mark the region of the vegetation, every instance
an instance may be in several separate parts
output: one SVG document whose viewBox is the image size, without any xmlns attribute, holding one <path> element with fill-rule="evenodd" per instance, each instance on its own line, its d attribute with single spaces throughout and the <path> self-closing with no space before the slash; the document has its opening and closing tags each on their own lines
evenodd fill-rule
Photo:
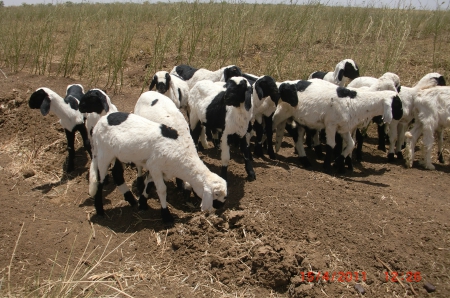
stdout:
<svg viewBox="0 0 450 298">
<path fill-rule="evenodd" d="M 147 77 L 158 70 L 167 69 L 181 63 L 213 69 L 230 64 L 236 64 L 254 74 L 269 74 L 280 80 L 304 78 L 311 72 L 317 70 L 330 70 L 339 61 L 345 58 L 353 58 L 360 66 L 363 74 L 380 75 L 386 71 L 397 72 L 403 80 L 414 82 L 426 72 L 438 71 L 445 75 L 449 68 L 450 14 L 448 10 L 423 11 L 412 9 L 404 9 L 341 7 L 328 7 L 314 1 L 306 5 L 284 4 L 248 4 L 237 1 L 200 3 L 201 2 L 155 3 L 75 4 L 71 2 L 55 5 L 26 5 L 19 7 L 5 7 L 0 12 L 0 68 L 10 72 L 27 71 L 43 75 L 52 75 L 88 79 L 92 85 L 100 84 L 118 91 L 123 83 L 124 72 L 130 63 L 139 63 L 147 66 Z M 421 69 L 414 75 L 402 73 L 401 69 L 405 64 L 416 65 L 423 59 L 426 69 Z M 413 53 L 408 50 L 413 46 L 420 46 L 421 51 Z"/>
</svg>

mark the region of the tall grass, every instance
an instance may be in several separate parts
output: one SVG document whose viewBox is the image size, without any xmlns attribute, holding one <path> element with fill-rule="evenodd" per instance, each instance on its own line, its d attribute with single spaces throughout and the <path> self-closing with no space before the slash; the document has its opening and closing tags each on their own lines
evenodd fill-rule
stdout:
<svg viewBox="0 0 450 298">
<path fill-rule="evenodd" d="M 359 64 L 364 74 L 377 76 L 386 71 L 393 71 L 402 75 L 402 65 L 417 63 L 421 58 L 422 72 L 438 71 L 445 75 L 449 64 L 450 15 L 448 10 L 424 11 L 412 9 L 403 9 L 344 7 L 327 7 L 314 0 L 305 5 L 287 4 L 249 4 L 238 1 L 214 2 L 143 3 L 28 5 L 20 7 L 5 7 L 0 9 L 0 66 L 10 72 L 25 70 L 40 74 L 65 76 L 87 80 L 93 85 L 119 91 L 124 82 L 125 69 L 132 63 L 147 65 L 146 84 L 149 76 L 159 69 L 171 69 L 174 65 L 183 63 L 198 67 L 214 69 L 230 64 L 237 64 L 250 73 L 271 75 L 279 79 L 293 79 L 304 78 L 311 72 L 317 70 L 331 70 L 338 61 L 350 57 Z M 420 43 L 421 51 L 413 53 L 409 50 Z"/>
</svg>

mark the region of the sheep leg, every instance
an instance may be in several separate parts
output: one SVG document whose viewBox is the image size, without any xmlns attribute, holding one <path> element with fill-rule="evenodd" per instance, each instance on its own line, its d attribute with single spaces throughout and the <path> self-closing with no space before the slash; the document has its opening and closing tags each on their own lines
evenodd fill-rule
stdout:
<svg viewBox="0 0 450 298">
<path fill-rule="evenodd" d="M 192 121 L 191 124 L 191 128 L 194 127 L 194 129 L 191 129 L 191 136 L 198 151 L 202 151 L 202 149 L 204 149 L 203 145 L 201 149 L 198 144 L 199 139 L 201 132 L 203 128 L 199 120 L 195 125 L 192 125 Z"/>
<path fill-rule="evenodd" d="M 137 170 L 138 174 L 137 172 L 136 186 L 139 194 L 143 193 L 145 186 L 145 177 L 143 174 L 142 170 L 142 166 L 136 166 Z"/>
<path fill-rule="evenodd" d="M 424 164 L 425 168 L 430 170 L 434 170 L 435 168 L 431 161 L 431 158 L 432 148 L 434 141 L 434 136 L 433 129 L 429 128 L 424 128 L 423 131 L 423 137 L 424 151 L 426 152 L 423 152 Z"/>
<path fill-rule="evenodd" d="M 282 142 L 284 135 L 284 131 L 286 126 L 286 122 L 288 121 L 282 121 L 276 128 L 276 138 L 275 151 L 278 153 L 281 147 Z"/>
<path fill-rule="evenodd" d="M 415 151 L 415 147 L 418 139 L 422 131 L 422 126 L 417 120 L 411 131 L 405 133 L 405 138 L 406 136 L 408 140 L 407 142 L 407 146 L 406 151 L 408 152 L 406 160 L 406 163 L 407 167 L 412 167 L 414 159 Z"/>
<path fill-rule="evenodd" d="M 443 129 L 437 129 L 438 141 L 438 161 L 443 164 L 445 163 L 445 161 L 443 155 Z"/>
<path fill-rule="evenodd" d="M 154 184 L 153 180 L 149 174 L 144 183 L 145 184 L 145 188 L 143 192 L 140 195 L 138 203 L 139 205 L 139 210 L 147 210 L 150 208 L 148 204 L 147 203 L 148 198 L 152 188 L 153 188 Z"/>
<path fill-rule="evenodd" d="M 388 158 L 388 162 L 392 163 L 395 162 L 395 158 L 394 154 L 396 141 L 397 141 L 398 129 L 398 121 L 393 120 L 390 125 L 389 130 L 389 134 L 388 132 L 389 138 L 389 147 Z"/>
<path fill-rule="evenodd" d="M 311 164 L 306 155 L 306 153 L 304 147 L 304 143 L 305 127 L 304 127 L 300 125 L 297 128 L 299 138 L 297 138 L 297 142 L 295 144 L 300 160 L 300 163 L 306 168 L 311 166 Z"/>
<path fill-rule="evenodd" d="M 273 160 L 277 158 L 273 149 L 273 118 L 274 113 L 268 117 L 264 116 L 264 120 L 266 132 L 267 140 L 267 152 L 269 156 L 269 158 Z"/>
<path fill-rule="evenodd" d="M 227 134 L 222 134 L 221 146 L 221 159 L 222 163 L 221 172 L 220 176 L 226 181 L 227 181 L 227 170 L 230 158 L 230 152 L 229 141 L 232 141 L 228 138 L 232 136 L 230 135 L 226 135 Z"/>
<path fill-rule="evenodd" d="M 75 152 L 74 145 L 75 133 L 75 129 L 72 131 L 65 129 L 65 132 L 67 140 L 67 148 L 68 152 L 67 165 L 67 173 L 72 172 L 74 169 L 74 164 Z"/>
<path fill-rule="evenodd" d="M 249 148 L 247 145 L 246 139 L 244 135 L 243 137 L 240 137 L 240 148 L 242 153 L 244 157 L 245 167 L 245 169 L 248 175 L 248 179 L 251 181 L 255 180 L 256 179 L 256 175 L 253 168 L 250 152 Z"/>
<path fill-rule="evenodd" d="M 256 139 L 254 151 L 254 155 L 260 158 L 262 158 L 264 154 L 263 153 L 262 143 L 263 129 L 262 123 L 258 122 L 258 120 L 255 120 L 253 127 L 256 134 Z"/>
<path fill-rule="evenodd" d="M 327 143 L 326 148 L 326 153 L 323 166 L 325 171 L 326 172 L 330 172 L 331 168 L 331 164 L 333 152 L 333 149 L 336 145 L 335 137 L 336 131 L 335 127 L 329 126 L 325 128 L 326 134 Z"/>
<path fill-rule="evenodd" d="M 320 143 L 319 135 L 319 131 L 318 130 L 314 130 L 315 132 L 313 136 L 313 146 L 316 156 L 317 159 L 322 159 L 324 156 L 322 151 L 322 147 Z"/>
<path fill-rule="evenodd" d="M 150 172 L 155 184 L 157 193 L 160 200 L 161 208 L 161 212 L 162 218 L 164 223 L 170 223 L 174 221 L 174 219 L 169 210 L 167 207 L 166 197 L 167 195 L 167 189 L 164 181 L 162 172 L 158 171 L 150 170 Z"/>
<path fill-rule="evenodd" d="M 88 133 L 85 124 L 80 124 L 76 126 L 75 129 L 80 132 L 81 136 L 82 136 L 83 144 L 84 149 L 87 151 L 91 159 L 92 159 L 92 150 L 89 137 L 88 138 Z"/>
<path fill-rule="evenodd" d="M 383 125 L 377 125 L 378 137 L 378 149 L 384 152 L 386 151 L 385 143 L 386 139 L 385 126 L 385 124 L 381 124 Z"/>
<path fill-rule="evenodd" d="M 356 142 L 356 151 L 355 149 L 356 160 L 357 162 L 361 162 L 362 160 L 362 150 L 364 138 L 359 128 L 357 129 L 356 130 L 355 136 Z"/>
<path fill-rule="evenodd" d="M 339 157 L 342 153 L 343 149 L 343 140 L 342 136 L 338 133 L 335 133 L 335 146 L 333 152 L 334 150 L 334 156 L 335 158 Z"/>
<path fill-rule="evenodd" d="M 103 216 L 105 214 L 103 206 L 103 200 L 102 193 L 104 181 L 109 167 L 111 162 L 114 158 L 110 156 L 101 155 L 96 157 L 95 154 L 92 161 L 91 161 L 89 185 L 89 192 L 91 196 L 94 195 L 94 204 L 96 211 L 97 215 Z"/>
<path fill-rule="evenodd" d="M 288 124 L 287 123 L 285 128 L 292 137 L 295 145 L 295 143 L 297 143 L 299 137 L 298 132 L 299 131 L 292 126 L 294 125 Z M 298 154 L 298 153 L 297 149 L 295 147 L 295 152 L 293 152 Z M 303 137 L 302 135 L 301 137 Z"/>
<path fill-rule="evenodd" d="M 113 180 L 123 195 L 125 200 L 125 201 L 129 202 L 130 205 L 133 206 L 137 205 L 137 201 L 125 182 L 124 177 L 124 171 L 122 163 L 117 159 L 116 158 L 112 171 Z"/>
<path fill-rule="evenodd" d="M 403 123 L 399 123 L 397 133 L 397 138 L 395 150 L 395 153 L 397 157 L 397 159 L 402 160 L 403 160 L 402 148 L 405 141 L 405 134 L 407 125 Z"/>
<path fill-rule="evenodd" d="M 350 132 L 345 132 L 347 133 L 343 133 L 342 136 L 343 139 L 347 145 L 343 151 L 341 156 L 345 157 L 345 163 L 350 171 L 353 171 L 353 167 L 352 163 L 351 154 L 354 148 L 355 144 Z M 344 167 L 342 172 L 346 171 Z"/>
</svg>

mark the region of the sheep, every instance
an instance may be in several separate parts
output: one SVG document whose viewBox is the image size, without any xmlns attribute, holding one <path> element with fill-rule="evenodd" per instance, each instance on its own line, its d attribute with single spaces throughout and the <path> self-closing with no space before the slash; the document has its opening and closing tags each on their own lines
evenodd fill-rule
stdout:
<svg viewBox="0 0 450 298">
<path fill-rule="evenodd" d="M 325 72 L 317 71 L 310 74 L 308 80 L 313 78 L 320 79 L 327 81 L 342 87 L 344 86 L 344 78 L 348 78 L 348 79 L 352 80 L 360 76 L 358 67 L 356 63 L 351 59 L 346 59 L 339 62 L 336 66 L 334 72 Z"/>
<path fill-rule="evenodd" d="M 382 114 L 385 123 L 390 123 L 392 119 L 399 119 L 403 116 L 401 102 L 396 92 L 390 91 L 355 91 L 343 87 L 335 86 L 317 79 L 283 82 L 279 87 L 281 99 L 274 114 L 273 123 L 276 127 L 290 117 L 294 117 L 295 121 L 299 123 L 299 135 L 303 136 L 303 125 L 316 130 L 325 128 L 327 141 L 326 154 L 323 167 L 327 173 L 331 168 L 331 155 L 336 144 L 335 139 L 335 132 L 339 133 L 347 145 L 340 156 L 336 158 L 335 163 L 340 173 L 345 172 L 345 164 L 351 171 L 353 168 L 350 154 L 354 146 L 354 142 L 351 136 L 351 132 L 365 119 Z M 309 165 L 303 146 L 303 138 L 300 137 L 296 145 L 301 161 L 305 167 Z M 277 143 L 281 143 L 281 139 L 277 134 Z"/>
<path fill-rule="evenodd" d="M 194 85 L 198 82 L 202 80 L 210 80 L 214 82 L 219 82 L 217 81 L 226 82 L 230 78 L 234 76 L 241 76 L 242 74 L 240 68 L 234 65 L 230 65 L 219 69 L 220 70 L 212 71 L 203 68 L 197 69 L 187 65 L 178 65 L 171 70 L 170 74 L 174 74 L 179 76 L 187 82 L 189 89 L 192 89 Z"/>
<path fill-rule="evenodd" d="M 75 149 L 74 148 L 75 132 L 79 131 L 82 137 L 84 148 L 92 158 L 91 146 L 87 131 L 84 122 L 84 117 L 78 109 L 78 98 L 83 92 L 83 87 L 80 85 L 69 85 L 66 92 L 66 96 L 64 99 L 55 92 L 50 89 L 45 87 L 39 88 L 30 96 L 29 103 L 29 107 L 32 109 L 39 109 L 44 117 L 51 111 L 60 119 L 60 122 L 64 129 L 66 134 L 68 155 L 66 172 L 70 173 L 74 170 Z"/>
<path fill-rule="evenodd" d="M 357 89 L 364 88 L 369 91 L 376 91 L 391 90 L 396 92 L 400 92 L 401 88 L 400 82 L 400 78 L 396 74 L 389 72 L 385 72 L 382 76 L 378 78 L 370 77 L 360 77 L 356 78 L 347 85 L 347 88 L 359 88 Z M 356 158 L 357 162 L 362 160 L 363 135 L 360 130 L 367 130 L 367 127 L 370 123 L 372 121 L 377 124 L 378 138 L 378 149 L 384 152 L 386 151 L 385 143 L 386 135 L 385 131 L 386 127 L 382 119 L 382 115 L 378 115 L 360 125 L 356 131 L 356 143 L 357 143 L 355 151 Z M 394 123 L 395 120 L 390 123 Z"/>
<path fill-rule="evenodd" d="M 406 166 L 411 168 L 414 160 L 414 151 L 416 143 L 421 133 L 423 133 L 423 146 L 424 150 L 423 157 L 423 164 L 426 169 L 434 170 L 435 168 L 431 161 L 431 151 L 434 140 L 434 132 L 438 132 L 438 158 L 439 162 L 444 163 L 442 152 L 443 140 L 443 129 L 450 126 L 450 87 L 439 86 L 422 90 L 417 92 L 414 102 L 413 114 L 415 120 L 413 128 L 404 134 L 407 139 L 406 152 Z"/>
<path fill-rule="evenodd" d="M 190 91 L 189 98 L 191 135 L 196 145 L 203 126 L 212 131 L 216 132 L 222 132 L 221 141 L 221 159 L 222 163 L 221 176 L 227 181 L 227 169 L 230 158 L 229 137 L 235 133 L 240 139 L 240 149 L 244 156 L 245 167 L 249 180 L 254 180 L 256 178 L 251 159 L 252 159 L 245 136 L 252 116 L 253 107 L 252 100 L 252 87 L 244 77 L 231 77 L 224 86 L 220 85 L 208 80 L 204 80 L 197 83 Z"/>
<path fill-rule="evenodd" d="M 89 188 L 90 195 L 94 197 L 96 211 L 99 216 L 104 214 L 102 199 L 103 182 L 110 163 L 115 159 L 124 162 L 131 162 L 148 170 L 154 182 L 161 205 L 161 214 L 164 222 L 173 222 L 173 218 L 167 206 L 166 199 L 166 186 L 163 179 L 177 177 L 189 183 L 193 189 L 202 199 L 201 211 L 211 211 L 213 207 L 213 200 L 224 201 L 227 194 L 227 185 L 225 180 L 210 171 L 199 158 L 192 140 L 185 137 L 177 130 L 169 126 L 151 121 L 138 115 L 121 112 L 115 112 L 100 118 L 93 131 L 93 158 L 90 169 Z M 134 201 L 132 205 L 138 203 Z"/>
<path fill-rule="evenodd" d="M 276 159 L 276 157 L 273 149 L 272 138 L 273 133 L 272 124 L 272 117 L 279 99 L 278 83 L 270 76 L 263 76 L 259 77 L 249 74 L 242 75 L 246 78 L 253 87 L 253 102 L 254 104 L 252 121 L 254 120 L 252 127 L 256 134 L 256 141 L 254 151 L 254 155 L 261 158 L 263 155 L 262 145 L 263 131 L 263 124 L 266 131 L 267 149 L 270 159 Z M 250 131 L 247 134 L 247 142 L 249 145 L 250 139 Z"/>
<path fill-rule="evenodd" d="M 142 94 L 141 95 L 136 103 L 134 110 L 134 114 L 138 115 L 152 121 L 170 126 L 178 131 L 181 137 L 189 139 L 193 142 L 190 132 L 189 126 L 183 115 L 170 98 L 160 93 L 152 91 L 149 91 Z M 139 201 L 139 209 L 148 209 L 147 201 L 148 193 L 144 191 L 141 195 Z M 181 180 L 177 178 L 177 184 L 178 188 L 188 190 L 185 192 L 190 194 L 189 186 L 184 186 Z M 149 187 L 149 180 L 144 183 Z"/>
<path fill-rule="evenodd" d="M 180 109 L 184 109 L 187 107 L 189 91 L 189 87 L 187 83 L 176 75 L 172 75 L 165 71 L 158 71 L 154 75 L 148 90 L 152 90 L 155 86 L 158 92 L 165 95 L 169 98 L 175 103 L 176 107 Z"/>
<path fill-rule="evenodd" d="M 99 89 L 90 89 L 80 100 L 79 107 L 79 111 L 86 114 L 86 126 L 92 143 L 92 136 L 94 128 L 102 116 L 117 112 L 118 110 L 116 106 L 112 104 L 108 95 L 103 91 Z M 113 167 L 111 172 L 113 177 L 114 183 L 116 184 L 123 195 L 125 200 L 134 206 L 136 199 L 126 184 L 123 175 L 124 170 L 121 161 L 116 159 L 114 162 Z M 144 188 L 144 177 L 141 170 L 143 168 L 138 168 L 137 187 L 140 192 L 142 192 Z"/>
<path fill-rule="evenodd" d="M 402 102 L 404 113 L 402 119 L 399 121 L 393 121 L 389 126 L 389 130 L 388 135 L 390 144 L 388 154 L 388 162 L 395 162 L 395 154 L 398 160 L 403 160 L 402 147 L 405 140 L 405 133 L 408 127 L 415 117 L 413 112 L 415 104 L 415 97 L 419 91 L 438 86 L 445 86 L 446 84 L 444 77 L 438 73 L 428 73 L 415 85 L 412 87 L 408 87 L 402 86 L 399 96 Z M 439 155 L 439 160 L 443 163 L 442 155 Z"/>
</svg>

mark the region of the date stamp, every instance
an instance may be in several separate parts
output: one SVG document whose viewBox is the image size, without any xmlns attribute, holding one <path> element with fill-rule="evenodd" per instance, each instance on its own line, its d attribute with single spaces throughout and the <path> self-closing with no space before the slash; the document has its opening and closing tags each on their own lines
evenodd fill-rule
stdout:
<svg viewBox="0 0 450 298">
<path fill-rule="evenodd" d="M 421 273 L 418 271 L 397 272 L 396 271 L 386 272 L 388 271 L 385 272 L 386 282 L 399 282 L 403 281 L 412 283 L 413 282 L 419 282 L 422 280 Z"/>
<path fill-rule="evenodd" d="M 300 274 L 302 281 L 313 282 L 317 282 L 321 281 L 326 282 L 349 282 L 353 281 L 357 282 L 362 281 L 366 281 L 367 276 L 365 271 L 360 272 L 356 271 L 347 271 L 329 272 L 327 271 L 323 272 L 319 272 L 310 271 L 306 272 L 300 272 Z"/>
</svg>

